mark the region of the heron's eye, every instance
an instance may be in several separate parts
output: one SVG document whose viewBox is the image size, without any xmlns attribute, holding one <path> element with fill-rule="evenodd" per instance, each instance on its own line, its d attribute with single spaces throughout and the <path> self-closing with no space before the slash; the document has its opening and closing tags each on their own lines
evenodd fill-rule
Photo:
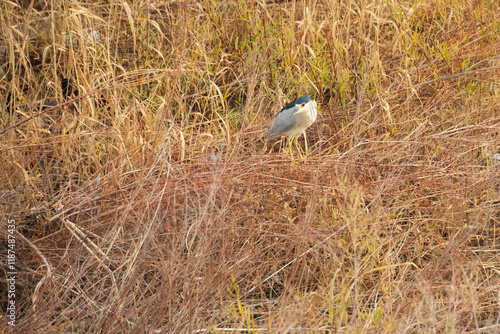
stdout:
<svg viewBox="0 0 500 334">
<path fill-rule="evenodd" d="M 302 103 L 302 105 L 300 106 L 304 107 L 306 103 Z"/>
</svg>

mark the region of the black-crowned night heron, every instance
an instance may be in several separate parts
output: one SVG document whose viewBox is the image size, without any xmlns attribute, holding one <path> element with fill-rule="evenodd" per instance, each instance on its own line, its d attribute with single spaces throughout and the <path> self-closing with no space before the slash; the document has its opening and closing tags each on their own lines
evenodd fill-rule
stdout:
<svg viewBox="0 0 500 334">
<path fill-rule="evenodd" d="M 303 157 L 298 146 L 297 141 L 301 134 L 304 134 L 306 154 L 307 154 L 307 140 L 305 135 L 305 131 L 315 120 L 317 116 L 317 104 L 314 99 L 304 95 L 289 103 L 281 109 L 273 121 L 267 129 L 265 137 L 267 142 L 268 142 L 277 138 L 286 136 L 288 139 L 288 146 L 290 151 L 291 159 L 294 160 L 293 157 L 291 143 L 294 139 L 294 144 L 298 152 L 301 159 L 303 159 Z"/>
</svg>

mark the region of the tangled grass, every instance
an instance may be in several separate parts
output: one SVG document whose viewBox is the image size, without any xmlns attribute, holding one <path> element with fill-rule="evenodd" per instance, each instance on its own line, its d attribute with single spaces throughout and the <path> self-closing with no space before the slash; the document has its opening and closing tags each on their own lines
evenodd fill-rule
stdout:
<svg viewBox="0 0 500 334">
<path fill-rule="evenodd" d="M 2 222 L 16 221 L 16 327 L 11 326 L 7 317 L 0 317 L 2 332 L 61 333 L 219 333 L 252 332 L 492 333 L 500 330 L 500 242 L 500 194 L 498 155 L 500 116 L 500 14 L 497 1 L 412 1 L 240 0 L 79 2 L 55 0 L 48 2 L 0 3 L 0 90 L 6 112 L 0 117 L 1 201 Z M 272 117 L 286 102 L 305 93 L 315 97 L 321 110 L 317 120 L 307 132 L 308 160 L 293 164 L 280 143 L 266 149 L 262 136 Z M 71 77 L 75 92 L 65 100 L 58 80 Z M 57 99 L 58 105 L 42 110 L 34 107 L 37 102 Z M 0 304 L 5 311 L 9 298 L 2 292 Z M 0 235 L 7 242 L 6 227 Z M 5 241 L 0 252 L 8 253 Z"/>
</svg>

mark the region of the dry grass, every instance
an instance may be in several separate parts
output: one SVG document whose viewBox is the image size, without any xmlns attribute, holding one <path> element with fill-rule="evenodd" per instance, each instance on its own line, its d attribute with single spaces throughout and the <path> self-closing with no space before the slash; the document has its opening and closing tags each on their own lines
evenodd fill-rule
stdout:
<svg viewBox="0 0 500 334">
<path fill-rule="evenodd" d="M 495 151 L 500 142 L 500 13 L 495 0 L 447 1 L 255 1 L 85 2 L 55 1 L 20 7 L 10 2 L 0 3 L 0 95 L 12 94 L 12 111 L 0 116 L 1 199 L 3 222 L 14 218 L 17 225 L 17 326 L 13 329 L 2 316 L 0 331 L 24 333 L 177 333 L 226 332 L 487 333 L 500 332 L 500 183 Z M 279 145 L 265 152 L 262 136 L 268 123 L 285 102 L 306 92 L 315 96 L 321 109 L 317 122 L 308 131 L 309 159 L 293 165 Z M 71 77 L 77 93 L 67 102 L 41 113 L 29 107 L 36 101 L 61 98 L 60 77 Z M 6 292 L 0 295 L 2 310 L 7 306 Z M 79 100 L 80 110 L 69 106 Z M 6 227 L 0 237 L 7 240 Z"/>
</svg>

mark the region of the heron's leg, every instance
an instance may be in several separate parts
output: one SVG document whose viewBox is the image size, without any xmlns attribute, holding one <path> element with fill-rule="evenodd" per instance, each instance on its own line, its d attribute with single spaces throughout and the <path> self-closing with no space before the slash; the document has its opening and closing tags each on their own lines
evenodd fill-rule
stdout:
<svg viewBox="0 0 500 334">
<path fill-rule="evenodd" d="M 298 146 L 298 136 L 296 136 L 294 140 L 294 144 L 297 150 L 301 160 L 304 160 L 304 156 L 302 156 L 300 149 Z"/>
<path fill-rule="evenodd" d="M 288 143 L 288 147 L 291 158 L 291 161 L 294 162 L 294 159 L 292 149 L 292 142 L 290 138 L 287 138 Z"/>
</svg>

